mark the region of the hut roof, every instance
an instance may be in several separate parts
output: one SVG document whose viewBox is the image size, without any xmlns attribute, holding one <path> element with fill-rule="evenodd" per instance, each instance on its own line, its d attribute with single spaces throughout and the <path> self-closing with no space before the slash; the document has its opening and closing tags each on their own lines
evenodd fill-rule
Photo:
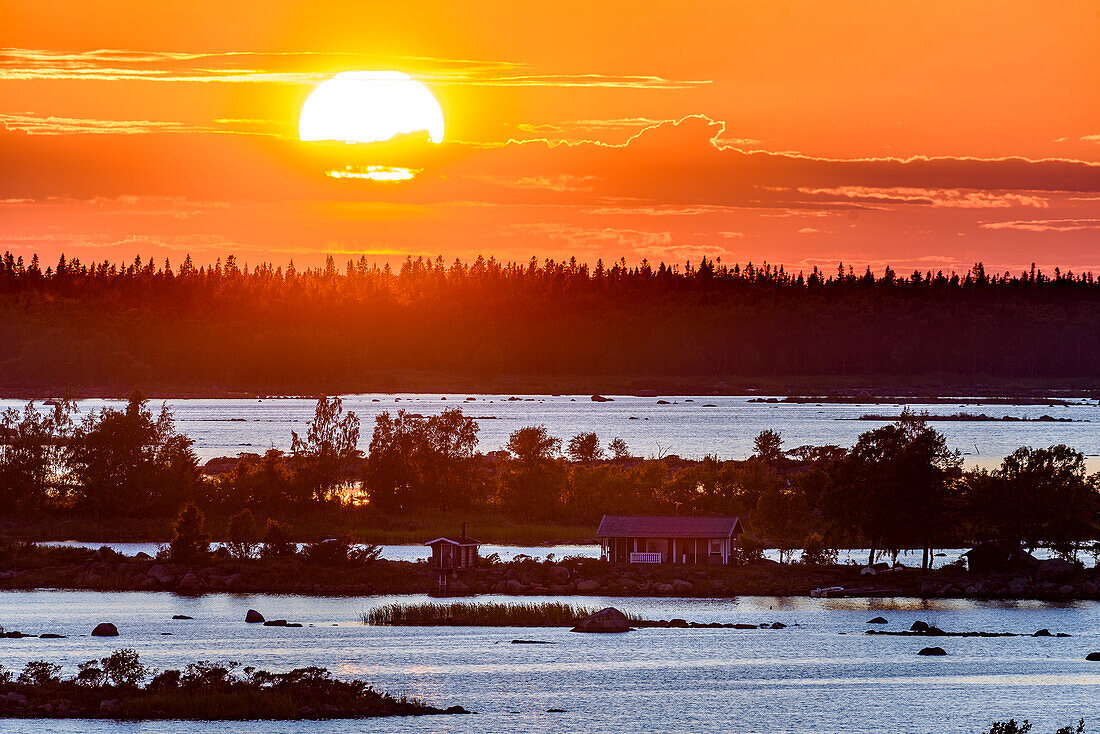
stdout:
<svg viewBox="0 0 1100 734">
<path fill-rule="evenodd" d="M 460 537 L 440 537 L 426 542 L 425 544 L 430 546 L 439 543 L 447 543 L 460 546 L 469 546 L 471 545 L 478 546 L 482 545 L 481 541 L 475 539 L 467 536 L 462 536 Z"/>
<path fill-rule="evenodd" d="M 671 516 L 632 516 L 604 515 L 597 530 L 596 537 L 638 537 L 661 538 L 728 538 L 741 531 L 741 524 L 738 517 L 693 517 Z"/>
</svg>

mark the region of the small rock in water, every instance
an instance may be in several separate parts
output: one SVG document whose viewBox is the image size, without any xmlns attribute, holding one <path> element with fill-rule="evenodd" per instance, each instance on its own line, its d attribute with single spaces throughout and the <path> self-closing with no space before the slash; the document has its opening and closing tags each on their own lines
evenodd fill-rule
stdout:
<svg viewBox="0 0 1100 734">
<path fill-rule="evenodd" d="M 1052 636 L 1051 632 L 1045 628 L 1036 631 L 1032 636 L 1035 637 L 1048 637 Z"/>
<path fill-rule="evenodd" d="M 947 655 L 946 651 L 941 647 L 927 647 L 922 649 L 916 654 L 927 656 L 940 656 Z"/>
<path fill-rule="evenodd" d="M 1085 656 L 1086 661 L 1100 662 L 1100 652 L 1091 652 Z"/>
<path fill-rule="evenodd" d="M 265 620 L 264 616 L 257 611 L 253 609 L 249 609 L 246 614 L 245 621 L 247 623 L 263 623 Z"/>
<path fill-rule="evenodd" d="M 40 634 L 40 639 L 66 639 L 66 636 L 58 634 L 52 633 L 46 633 L 41 635 Z"/>
<path fill-rule="evenodd" d="M 263 622 L 263 626 L 270 627 L 286 627 L 288 624 L 287 620 L 283 619 L 279 619 L 277 620 L 269 620 Z"/>
<path fill-rule="evenodd" d="M 100 623 L 95 627 L 91 633 L 92 636 L 111 637 L 115 637 L 119 635 L 117 628 L 113 623 Z"/>
<path fill-rule="evenodd" d="M 910 630 L 916 632 L 926 632 L 929 630 L 929 626 L 925 621 L 917 620 L 911 625 Z"/>
<path fill-rule="evenodd" d="M 562 713 L 566 711 L 564 709 L 556 708 L 551 708 L 546 710 L 547 713 Z"/>
<path fill-rule="evenodd" d="M 187 615 L 177 614 L 172 617 L 173 620 L 191 620 L 194 618 Z"/>
<path fill-rule="evenodd" d="M 866 622 L 869 624 L 888 624 L 888 622 L 884 617 L 878 616 Z"/>
<path fill-rule="evenodd" d="M 770 629 L 785 629 L 787 625 L 783 623 L 779 622 L 775 622 L 770 625 Z"/>
<path fill-rule="evenodd" d="M 623 613 L 614 607 L 607 607 L 593 614 L 580 622 L 572 631 L 577 632 L 600 633 L 619 633 L 631 631 L 631 627 L 629 621 Z"/>
<path fill-rule="evenodd" d="M 537 640 L 513 639 L 510 644 L 530 644 L 534 645 L 551 644 L 555 644 L 554 642 Z"/>
</svg>

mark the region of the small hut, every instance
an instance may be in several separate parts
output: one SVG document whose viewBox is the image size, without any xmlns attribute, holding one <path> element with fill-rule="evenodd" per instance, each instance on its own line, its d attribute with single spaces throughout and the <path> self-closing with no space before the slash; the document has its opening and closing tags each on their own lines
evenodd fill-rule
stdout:
<svg viewBox="0 0 1100 734">
<path fill-rule="evenodd" d="M 429 560 L 429 568 L 439 574 L 440 593 L 445 593 L 449 576 L 461 571 L 477 567 L 479 560 L 478 551 L 482 542 L 468 536 L 466 523 L 463 523 L 461 536 L 455 537 L 440 537 L 424 543 L 432 549 L 432 554 Z"/>
</svg>

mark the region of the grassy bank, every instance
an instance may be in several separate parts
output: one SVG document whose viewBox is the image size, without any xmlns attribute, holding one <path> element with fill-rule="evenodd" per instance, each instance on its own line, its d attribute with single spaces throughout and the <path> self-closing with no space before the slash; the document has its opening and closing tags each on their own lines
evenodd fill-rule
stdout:
<svg viewBox="0 0 1100 734">
<path fill-rule="evenodd" d="M 363 624 L 385 626 L 470 626 L 493 627 L 571 627 L 596 612 L 597 608 L 557 602 L 508 604 L 498 603 L 473 603 L 458 602 L 447 604 L 389 604 L 360 614 Z M 641 619 L 627 614 L 631 621 L 642 621 Z"/>
</svg>

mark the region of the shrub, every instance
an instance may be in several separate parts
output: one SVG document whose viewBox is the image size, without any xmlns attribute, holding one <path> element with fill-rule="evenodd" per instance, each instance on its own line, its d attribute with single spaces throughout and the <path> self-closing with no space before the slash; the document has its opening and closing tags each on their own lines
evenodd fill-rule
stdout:
<svg viewBox="0 0 1100 734">
<path fill-rule="evenodd" d="M 762 559 L 763 555 L 764 545 L 755 538 L 745 533 L 738 535 L 737 543 L 733 549 L 733 560 L 738 565 L 744 565 Z"/>
<path fill-rule="evenodd" d="M 246 509 L 230 518 L 227 534 L 227 544 L 230 552 L 235 558 L 242 559 L 253 557 L 260 534 L 253 514 L 250 510 Z"/>
<path fill-rule="evenodd" d="M 99 661 L 95 660 L 89 660 L 78 665 L 78 673 L 73 679 L 76 683 L 92 687 L 98 687 L 103 683 L 104 677 L 104 672 L 99 666 Z"/>
<path fill-rule="evenodd" d="M 148 676 L 149 670 L 140 660 L 137 652 L 133 649 L 124 648 L 101 660 L 103 676 L 115 686 L 137 686 Z"/>
<path fill-rule="evenodd" d="M 210 536 L 205 529 L 205 518 L 202 512 L 192 503 L 187 503 L 182 508 L 174 525 L 175 534 L 169 546 L 169 555 L 172 560 L 181 561 L 191 561 L 206 555 L 209 551 Z"/>
<path fill-rule="evenodd" d="M 836 565 L 838 557 L 838 551 L 828 546 L 821 534 L 815 532 L 809 534 L 804 541 L 801 562 L 806 565 L 813 566 L 819 566 Z"/>
<path fill-rule="evenodd" d="M 273 519 L 269 519 L 266 526 L 261 554 L 264 558 L 294 556 L 298 549 L 291 538 L 291 530 L 289 526 Z"/>
</svg>

